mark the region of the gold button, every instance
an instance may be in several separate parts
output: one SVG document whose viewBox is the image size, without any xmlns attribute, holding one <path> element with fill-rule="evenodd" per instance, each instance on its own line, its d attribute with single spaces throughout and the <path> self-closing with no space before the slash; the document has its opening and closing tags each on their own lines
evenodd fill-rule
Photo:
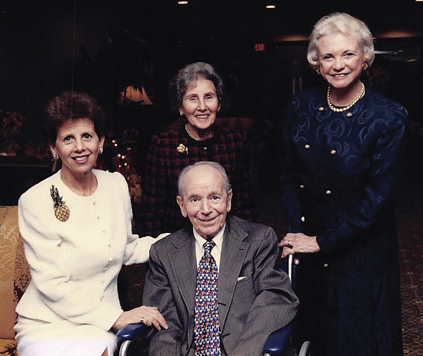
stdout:
<svg viewBox="0 0 423 356">
<path fill-rule="evenodd" d="M 328 264 L 326 263 L 323 265 L 326 269 L 328 266 Z"/>
<path fill-rule="evenodd" d="M 306 220 L 304 216 L 302 216 L 301 219 L 302 222 L 306 222 L 304 221 Z"/>
<path fill-rule="evenodd" d="M 352 113 L 348 112 L 350 113 L 348 113 L 345 115 L 349 118 L 352 117 Z"/>
<path fill-rule="evenodd" d="M 304 189 L 304 185 L 302 184 L 300 184 L 300 189 Z"/>
<path fill-rule="evenodd" d="M 304 149 L 308 149 L 306 150 L 310 149 L 310 145 L 306 144 L 304 147 L 306 148 Z"/>
<path fill-rule="evenodd" d="M 326 195 L 330 195 L 331 193 L 330 189 L 329 191 L 328 189 L 326 192 Z"/>
<path fill-rule="evenodd" d="M 320 112 L 324 111 L 324 107 L 320 107 L 319 110 Z"/>
<path fill-rule="evenodd" d="M 336 154 L 336 150 L 331 150 L 331 154 L 334 155 Z"/>
</svg>

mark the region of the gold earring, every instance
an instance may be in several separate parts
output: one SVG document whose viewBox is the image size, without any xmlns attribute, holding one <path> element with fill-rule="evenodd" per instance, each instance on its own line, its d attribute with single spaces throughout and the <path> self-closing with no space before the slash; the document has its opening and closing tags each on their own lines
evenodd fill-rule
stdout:
<svg viewBox="0 0 423 356">
<path fill-rule="evenodd" d="M 365 61 L 362 66 L 362 67 L 365 72 L 368 68 L 368 65 Z"/>
<path fill-rule="evenodd" d="M 101 154 L 103 153 L 103 146 L 99 146 L 98 153 Z"/>
</svg>

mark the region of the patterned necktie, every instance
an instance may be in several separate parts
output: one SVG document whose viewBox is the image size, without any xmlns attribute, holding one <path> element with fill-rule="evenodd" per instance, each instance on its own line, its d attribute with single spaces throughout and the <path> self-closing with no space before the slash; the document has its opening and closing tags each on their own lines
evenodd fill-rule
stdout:
<svg viewBox="0 0 423 356">
<path fill-rule="evenodd" d="M 220 345 L 220 329 L 218 305 L 218 272 L 216 262 L 211 254 L 211 250 L 215 245 L 214 241 L 207 241 L 203 246 L 204 250 L 204 254 L 201 258 L 197 272 L 197 284 L 195 301 L 195 325 L 194 330 L 195 352 L 196 356 L 221 356 Z"/>
</svg>

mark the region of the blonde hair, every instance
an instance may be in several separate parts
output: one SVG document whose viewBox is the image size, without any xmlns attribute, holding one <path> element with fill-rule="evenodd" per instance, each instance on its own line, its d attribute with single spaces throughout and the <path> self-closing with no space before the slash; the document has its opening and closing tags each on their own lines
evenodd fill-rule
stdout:
<svg viewBox="0 0 423 356">
<path fill-rule="evenodd" d="M 314 71 L 319 68 L 318 40 L 323 36 L 341 33 L 345 35 L 355 36 L 359 43 L 365 59 L 365 63 L 370 67 L 374 60 L 375 56 L 373 37 L 367 25 L 362 21 L 346 13 L 336 12 L 321 18 L 315 25 L 310 37 L 307 55 L 307 59 Z"/>
</svg>

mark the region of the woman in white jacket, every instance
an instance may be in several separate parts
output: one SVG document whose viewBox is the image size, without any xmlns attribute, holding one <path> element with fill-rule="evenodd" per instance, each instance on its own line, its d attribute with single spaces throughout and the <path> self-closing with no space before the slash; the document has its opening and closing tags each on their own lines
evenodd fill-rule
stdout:
<svg viewBox="0 0 423 356">
<path fill-rule="evenodd" d="M 97 101 L 85 93 L 64 92 L 49 101 L 45 108 L 47 138 L 53 157 L 62 161 L 61 170 L 28 190 L 19 200 L 19 228 L 24 241 L 25 253 L 30 266 L 32 281 L 17 307 L 18 322 L 15 327 L 19 356 L 55 356 L 76 355 L 81 356 L 112 355 L 116 344 L 114 332 L 130 323 L 143 322 L 158 329 L 167 327 L 165 320 L 156 308 L 143 306 L 124 312 L 120 306 L 117 290 L 117 278 L 122 264 L 142 263 L 148 260 L 150 246 L 157 240 L 150 237 L 140 238 L 132 233 L 131 225 L 132 211 L 127 182 L 121 174 L 93 169 L 99 153 L 102 154 L 105 137 L 105 115 Z"/>
</svg>

